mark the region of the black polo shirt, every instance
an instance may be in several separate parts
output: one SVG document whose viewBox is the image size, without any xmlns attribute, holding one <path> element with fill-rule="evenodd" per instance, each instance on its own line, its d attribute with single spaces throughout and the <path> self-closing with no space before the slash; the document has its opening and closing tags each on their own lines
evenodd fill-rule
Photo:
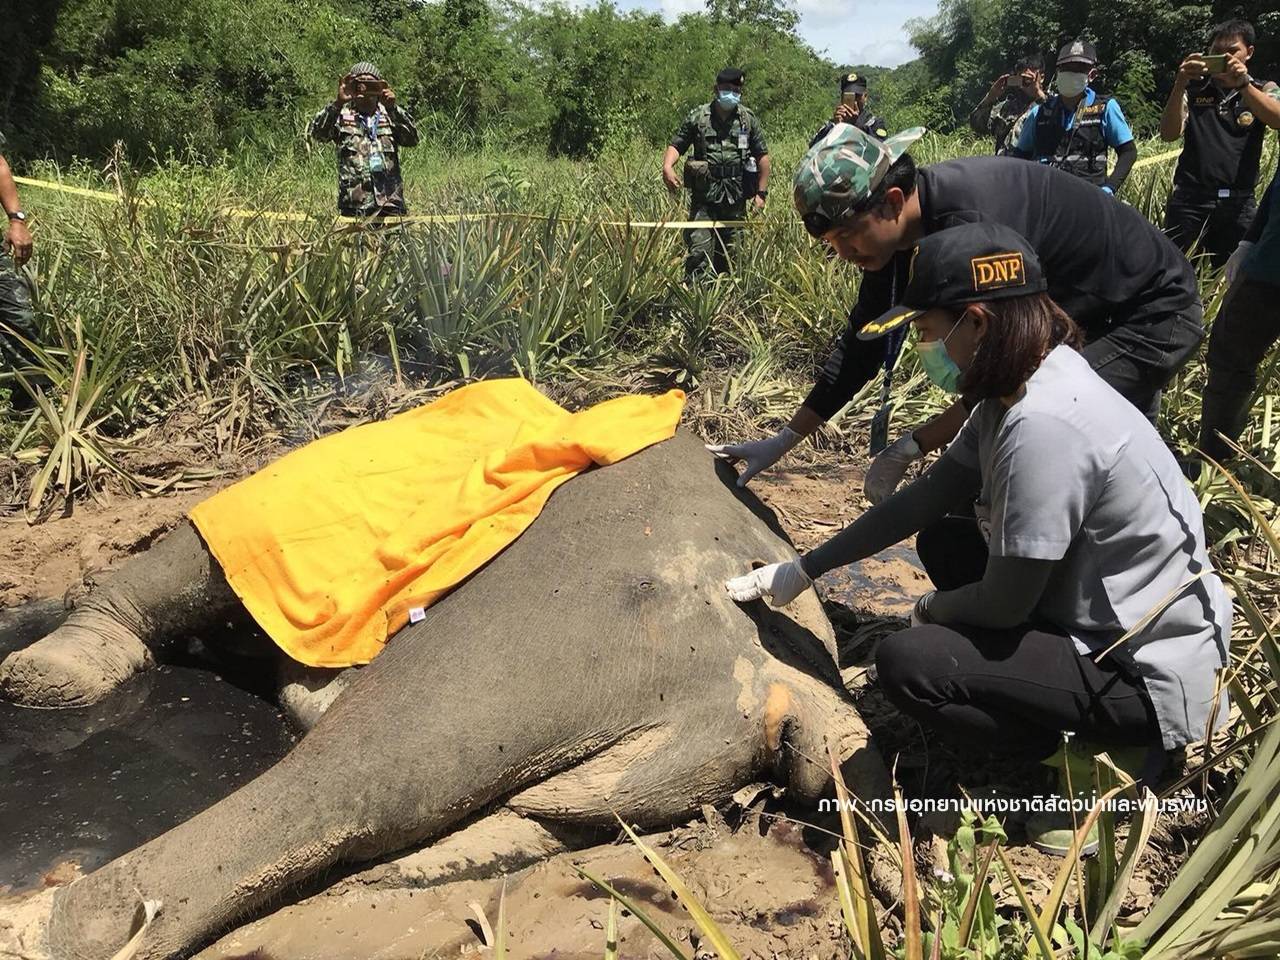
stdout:
<svg viewBox="0 0 1280 960">
<path fill-rule="evenodd" d="M 1261 154 L 1267 128 L 1252 112 L 1238 89 L 1224 90 L 1208 79 L 1189 84 L 1186 93 L 1187 117 L 1184 133 L 1184 145 L 1174 176 L 1175 187 L 1213 194 L 1224 189 L 1251 195 L 1258 180 Z M 1263 84 L 1255 81 L 1254 86 L 1262 90 Z"/>
<path fill-rule="evenodd" d="M 1014 229 L 1027 239 L 1041 261 L 1051 297 L 1083 327 L 1089 339 L 1119 324 L 1142 324 L 1189 308 L 1199 300 L 1194 271 L 1184 256 L 1163 233 L 1132 208 L 1081 179 L 1038 163 L 1003 157 L 971 157 L 941 162 L 921 169 L 917 181 L 925 233 L 968 222 L 995 222 Z M 906 286 L 910 252 L 904 250 L 880 271 L 866 271 L 846 327 L 804 404 L 827 419 L 882 369 L 892 338 L 858 341 L 855 333 L 894 304 Z"/>
</svg>

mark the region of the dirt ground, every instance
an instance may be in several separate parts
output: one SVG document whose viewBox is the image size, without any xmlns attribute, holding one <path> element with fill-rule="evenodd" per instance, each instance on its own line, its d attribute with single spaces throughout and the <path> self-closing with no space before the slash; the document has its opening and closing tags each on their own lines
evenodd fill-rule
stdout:
<svg viewBox="0 0 1280 960">
<path fill-rule="evenodd" d="M 207 960 L 253 957 L 277 960 L 418 960 L 480 953 L 487 941 L 478 915 L 495 925 L 504 882 L 509 955 L 516 958 L 583 958 L 603 956 L 609 901 L 576 871 L 577 865 L 620 888 L 662 925 L 690 956 L 699 956 L 696 928 L 634 846 L 624 841 L 557 857 L 502 878 L 462 881 L 427 889 L 339 886 L 240 929 L 199 955 Z M 829 862 L 811 833 L 787 824 L 785 807 L 756 804 L 734 831 L 717 815 L 651 838 L 748 958 L 829 958 L 847 956 Z M 928 583 L 909 544 L 824 579 L 818 585 L 840 638 L 841 669 L 908 796 L 956 796 L 960 787 L 1029 795 L 1043 768 L 977 763 L 933 743 L 885 702 L 867 676 L 877 638 L 899 627 Z M 88 582 L 172 528 L 190 507 L 248 469 L 224 467 L 224 474 L 204 487 L 145 499 L 116 495 L 78 504 L 72 514 L 29 527 L 20 517 L 0 518 L 0 607 L 49 596 L 75 598 Z M 863 506 L 859 466 L 830 463 L 763 475 L 752 487 L 777 513 L 799 549 L 811 548 L 855 518 Z M 1140 864 L 1127 911 L 1142 910 L 1184 857 L 1193 835 L 1186 826 L 1157 830 L 1156 843 Z M 1046 894 L 1059 864 L 1022 845 L 1014 822 L 1011 853 L 1033 898 Z M 629 911 L 619 921 L 619 956 L 639 959 L 669 954 Z M 917 858 L 928 871 L 931 834 L 947 835 L 955 824 L 936 818 L 920 823 Z M 70 875 L 47 878 L 49 885 L 74 879 Z"/>
</svg>

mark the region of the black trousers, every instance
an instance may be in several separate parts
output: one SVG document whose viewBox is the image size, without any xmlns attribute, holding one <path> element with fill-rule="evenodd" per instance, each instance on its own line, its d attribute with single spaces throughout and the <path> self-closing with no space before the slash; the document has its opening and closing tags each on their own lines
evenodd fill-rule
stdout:
<svg viewBox="0 0 1280 960">
<path fill-rule="evenodd" d="M 1234 451 L 1218 436 L 1219 432 L 1232 440 L 1238 440 L 1247 422 L 1249 402 L 1257 384 L 1259 365 L 1280 337 L 1280 284 L 1269 283 L 1242 276 L 1228 290 L 1212 329 L 1207 354 L 1208 377 L 1203 396 L 1199 446 L 1207 455 L 1220 462 L 1231 459 Z"/>
<path fill-rule="evenodd" d="M 883 640 L 876 654 L 877 677 L 887 696 L 901 711 L 918 720 L 930 732 L 965 749 L 1035 759 L 1047 758 L 1060 744 L 1066 729 L 1089 741 L 1106 745 L 1158 747 L 1159 729 L 1145 686 L 1132 669 L 1119 666 L 1109 655 L 1096 665 L 1091 657 L 1079 655 L 1068 635 L 1047 625 L 1029 625 L 997 631 L 961 626 L 926 625 L 901 631 Z M 945 591 L 982 578 L 988 550 L 973 517 L 948 517 L 918 534 L 917 551 L 934 586 Z"/>
<path fill-rule="evenodd" d="M 1203 310 L 1198 302 L 1185 312 L 1168 314 L 1145 323 L 1117 323 L 1089 336 L 1080 352 L 1099 376 L 1141 411 L 1154 424 L 1158 416 L 1162 389 L 1195 354 L 1204 337 Z"/>
<path fill-rule="evenodd" d="M 35 317 L 30 291 L 23 277 L 18 274 L 10 253 L 6 250 L 0 250 L 0 321 L 27 339 L 36 341 Z M 30 354 L 4 329 L 0 327 L 0 373 L 4 373 L 14 368 L 31 362 Z"/>
<path fill-rule="evenodd" d="M 1175 188 L 1167 203 L 1164 230 L 1179 248 L 1186 253 L 1195 245 L 1199 252 L 1209 255 L 1215 268 L 1221 268 L 1247 231 L 1256 213 L 1256 201 L 1252 195 L 1222 198 Z"/>
</svg>

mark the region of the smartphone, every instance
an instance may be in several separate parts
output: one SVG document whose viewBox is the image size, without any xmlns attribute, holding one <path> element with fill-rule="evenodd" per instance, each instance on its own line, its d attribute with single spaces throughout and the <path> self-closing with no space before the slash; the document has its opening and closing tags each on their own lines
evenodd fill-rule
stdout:
<svg viewBox="0 0 1280 960">
<path fill-rule="evenodd" d="M 858 95 L 852 91 L 846 91 L 841 94 L 841 104 L 845 106 L 856 110 L 858 106 L 857 97 Z"/>
<path fill-rule="evenodd" d="M 386 89 L 387 85 L 385 81 L 378 81 L 371 80 L 367 81 L 352 81 L 350 84 L 350 89 L 355 96 L 378 96 Z"/>
<path fill-rule="evenodd" d="M 1227 54 L 1207 54 L 1199 57 L 1205 63 L 1208 74 L 1217 74 L 1225 72 L 1227 64 Z"/>
</svg>

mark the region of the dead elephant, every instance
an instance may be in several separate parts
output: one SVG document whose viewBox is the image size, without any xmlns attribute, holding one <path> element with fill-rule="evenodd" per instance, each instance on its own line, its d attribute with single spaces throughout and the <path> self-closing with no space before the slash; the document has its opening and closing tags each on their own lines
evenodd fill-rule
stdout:
<svg viewBox="0 0 1280 960">
<path fill-rule="evenodd" d="M 263 775 L 187 822 L 49 896 L 39 915 L 20 931 L 27 955 L 107 960 L 129 940 L 140 898 L 163 903 L 141 941 L 140 958 L 182 957 L 336 864 L 370 860 L 426 842 L 440 843 L 463 822 L 495 809 L 548 825 L 611 823 L 614 813 L 640 825 L 669 825 L 759 779 L 774 779 L 800 800 L 821 796 L 830 784 L 825 743 L 836 746 L 851 787 L 863 798 L 888 796 L 888 774 L 834 668 L 834 635 L 813 591 L 781 612 L 729 600 L 722 585 L 747 556 L 771 563 L 795 555 L 763 517 L 764 511 L 689 435 L 680 434 L 616 465 L 582 474 L 556 492 L 535 524 L 493 561 L 400 634 L 368 667 L 344 673 L 345 687 L 293 751 Z M 188 527 L 122 568 L 88 609 L 127 612 L 127 622 L 98 632 L 102 644 L 147 644 L 209 612 L 223 583 Z"/>
</svg>

